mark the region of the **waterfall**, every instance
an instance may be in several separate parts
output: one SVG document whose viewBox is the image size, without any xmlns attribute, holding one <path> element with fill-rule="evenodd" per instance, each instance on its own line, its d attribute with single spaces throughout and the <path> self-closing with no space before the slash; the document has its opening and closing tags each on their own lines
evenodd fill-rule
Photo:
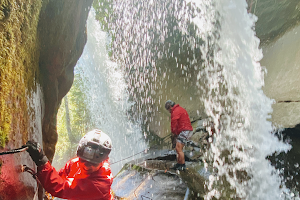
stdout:
<svg viewBox="0 0 300 200">
<path fill-rule="evenodd" d="M 100 25 L 95 19 L 94 10 L 90 12 L 87 24 L 88 39 L 83 53 L 76 67 L 77 72 L 85 76 L 88 100 L 87 101 L 96 127 L 104 131 L 112 138 L 113 148 L 110 158 L 112 163 L 116 162 L 141 151 L 148 147 L 144 140 L 142 126 L 153 120 L 153 115 L 158 113 L 159 104 L 166 99 L 162 91 L 166 91 L 168 78 L 172 75 L 173 69 L 164 70 L 161 66 L 171 61 L 173 68 L 179 68 L 181 76 L 186 76 L 184 88 L 196 87 L 199 94 L 197 100 L 203 102 L 205 113 L 210 117 L 213 128 L 207 125 L 210 135 L 213 135 L 210 148 L 204 156 L 205 166 L 212 172 L 206 184 L 207 192 L 205 199 L 219 198 L 224 199 L 270 200 L 299 198 L 286 188 L 278 172 L 265 157 L 277 152 L 288 151 L 291 147 L 274 136 L 274 128 L 270 120 L 273 101 L 266 96 L 263 92 L 265 69 L 259 63 L 263 56 L 254 29 L 257 17 L 247 12 L 247 4 L 245 0 L 151 0 L 146 3 L 141 1 L 127 0 L 116 0 L 113 5 L 115 21 L 111 21 L 109 27 L 115 35 L 112 49 L 113 57 L 117 62 L 111 61 L 106 50 L 106 46 L 110 41 L 105 32 L 101 31 Z M 127 160 L 112 165 L 114 176 Z M 177 28 L 171 28 L 167 21 L 169 16 L 177 18 L 172 22 Z M 195 26 L 196 35 L 189 35 L 190 22 Z M 180 56 L 183 51 L 187 51 L 189 56 L 184 62 Z M 168 40 L 174 34 L 180 34 L 181 39 L 175 38 L 176 42 Z M 190 84 L 194 76 L 196 80 Z M 135 113 L 129 114 L 129 109 Z M 178 46 L 179 52 L 174 51 Z M 134 101 L 129 101 L 130 96 Z"/>
<path fill-rule="evenodd" d="M 273 133 L 273 128 L 270 119 L 272 101 L 262 92 L 264 73 L 264 69 L 259 62 L 262 57 L 262 51 L 259 47 L 259 40 L 255 35 L 253 28 L 257 19 L 254 15 L 247 13 L 247 1 L 233 0 L 212 1 L 192 1 L 201 11 L 193 21 L 199 28 L 198 34 L 204 41 L 201 51 L 205 67 L 198 75 L 199 82 L 204 75 L 207 88 L 203 89 L 203 99 L 206 111 L 212 119 L 216 131 L 210 154 L 207 154 L 207 159 L 212 160 L 216 175 L 211 175 L 208 185 L 209 192 L 205 198 L 210 200 L 213 196 L 226 197 L 226 186 L 220 186 L 225 182 L 229 184 L 239 198 L 252 200 L 253 199 L 269 200 L 278 199 L 291 199 L 294 194 L 290 193 L 281 182 L 278 172 L 270 164 L 266 157 L 276 152 L 288 151 L 290 146 L 280 141 Z M 226 155 L 230 154 L 225 160 Z"/>
<path fill-rule="evenodd" d="M 291 146 L 279 140 L 274 134 L 274 129 L 270 120 L 271 106 L 273 102 L 263 92 L 265 70 L 259 62 L 263 56 L 254 29 L 257 18 L 247 12 L 247 4 L 245 0 L 209 0 L 205 1 L 193 0 L 152 0 L 148 2 L 129 0 L 117 0 L 113 2 L 114 16 L 117 20 L 112 20 L 109 26 L 116 37 L 113 47 L 113 54 L 126 68 L 125 72 L 133 89 L 130 92 L 138 103 L 138 110 L 147 116 L 148 103 L 158 104 L 168 96 L 163 96 L 163 89 L 167 87 L 167 80 L 175 68 L 180 68 L 181 76 L 186 76 L 184 90 L 191 86 L 187 84 L 196 71 L 197 79 L 191 87 L 197 86 L 200 96 L 199 101 L 203 102 L 205 111 L 214 126 L 214 133 L 207 124 L 209 132 L 214 135 L 210 149 L 205 156 L 205 165 L 213 167 L 212 173 L 206 186 L 209 191 L 205 198 L 210 200 L 214 197 L 224 199 L 259 199 L 263 200 L 290 199 L 295 195 L 286 188 L 279 174 L 266 158 L 276 152 L 288 151 Z M 147 91 L 139 97 L 135 92 L 143 93 L 146 89 L 159 91 L 158 101 L 152 100 L 156 93 Z M 188 32 L 191 23 L 195 24 L 197 34 L 193 35 Z M 190 56 L 184 60 L 180 56 L 183 51 Z M 170 63 L 169 69 L 165 70 L 161 67 Z M 179 37 L 171 37 L 176 33 Z M 161 77 L 157 77 L 160 72 Z"/>
<path fill-rule="evenodd" d="M 140 154 L 135 157 L 130 157 L 146 149 L 147 145 L 144 140 L 140 125 L 138 121 L 133 122 L 128 115 L 128 111 L 131 107 L 133 103 L 128 100 L 128 93 L 126 84 L 124 74 L 120 66 L 113 62 L 108 57 L 108 53 L 106 49 L 106 45 L 108 42 L 108 38 L 105 32 L 102 31 L 100 25 L 96 20 L 94 10 L 91 9 L 87 22 L 88 39 L 82 55 L 76 66 L 77 73 L 81 73 L 85 81 L 85 88 L 88 88 L 86 92 L 87 96 L 89 97 L 86 102 L 92 115 L 92 120 L 96 128 L 100 129 L 106 133 L 111 137 L 113 146 L 112 151 L 110 154 L 110 161 L 113 174 L 116 175 L 125 163 L 143 154 Z M 119 162 L 119 161 L 128 157 L 132 158 Z"/>
</svg>

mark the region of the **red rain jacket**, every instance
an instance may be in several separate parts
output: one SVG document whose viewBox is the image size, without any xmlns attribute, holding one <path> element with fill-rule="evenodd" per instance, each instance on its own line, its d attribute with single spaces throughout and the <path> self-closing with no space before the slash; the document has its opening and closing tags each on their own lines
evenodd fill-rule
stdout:
<svg viewBox="0 0 300 200">
<path fill-rule="evenodd" d="M 89 174 L 82 173 L 79 164 L 79 158 L 77 157 L 67 162 L 65 166 L 58 172 L 55 169 L 49 162 L 42 166 L 38 167 L 38 172 L 37 176 L 42 185 L 47 192 L 56 197 L 73 200 L 112 200 L 113 198 L 111 187 L 112 182 L 113 178 L 110 167 L 108 161 L 104 161 L 103 166 L 99 170 Z"/>
<path fill-rule="evenodd" d="M 177 104 L 173 106 L 171 112 L 171 132 L 177 135 L 178 135 L 183 131 L 188 131 L 186 130 L 192 131 L 193 129 L 190 120 L 189 116 L 186 110 Z"/>
</svg>

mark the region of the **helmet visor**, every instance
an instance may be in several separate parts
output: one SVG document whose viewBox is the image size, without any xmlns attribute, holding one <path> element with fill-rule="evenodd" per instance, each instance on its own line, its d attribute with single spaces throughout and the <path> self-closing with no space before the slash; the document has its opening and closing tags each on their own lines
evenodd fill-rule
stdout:
<svg viewBox="0 0 300 200">
<path fill-rule="evenodd" d="M 81 148 L 78 149 L 77 155 L 81 158 L 92 163 L 94 163 L 96 164 L 101 162 L 107 159 L 108 158 L 108 154 L 110 151 L 110 149 L 108 149 L 102 146 L 99 146 L 99 144 L 91 142 L 89 142 Z"/>
</svg>

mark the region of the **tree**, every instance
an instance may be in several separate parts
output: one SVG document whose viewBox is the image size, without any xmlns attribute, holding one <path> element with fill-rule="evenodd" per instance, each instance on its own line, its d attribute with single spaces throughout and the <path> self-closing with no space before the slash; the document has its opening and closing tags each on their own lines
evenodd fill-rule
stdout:
<svg viewBox="0 0 300 200">
<path fill-rule="evenodd" d="M 53 163 L 57 167 L 62 167 L 66 161 L 75 156 L 78 143 L 81 138 L 93 125 L 91 121 L 91 117 L 87 102 L 86 101 L 87 97 L 85 93 L 86 89 L 83 83 L 84 79 L 79 72 L 75 73 L 74 81 L 72 87 L 68 93 L 63 99 L 62 103 L 58 111 L 57 118 L 57 123 L 58 141 L 56 145 L 56 151 Z"/>
</svg>

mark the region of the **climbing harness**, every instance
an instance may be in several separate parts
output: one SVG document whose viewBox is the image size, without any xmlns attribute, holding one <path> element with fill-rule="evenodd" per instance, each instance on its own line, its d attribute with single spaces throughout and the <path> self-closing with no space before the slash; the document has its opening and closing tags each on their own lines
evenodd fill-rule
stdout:
<svg viewBox="0 0 300 200">
<path fill-rule="evenodd" d="M 29 148 L 27 147 L 20 147 L 22 148 L 15 149 L 8 151 L 4 152 L 0 152 L 0 155 L 11 154 L 22 152 L 27 150 Z"/>
</svg>

